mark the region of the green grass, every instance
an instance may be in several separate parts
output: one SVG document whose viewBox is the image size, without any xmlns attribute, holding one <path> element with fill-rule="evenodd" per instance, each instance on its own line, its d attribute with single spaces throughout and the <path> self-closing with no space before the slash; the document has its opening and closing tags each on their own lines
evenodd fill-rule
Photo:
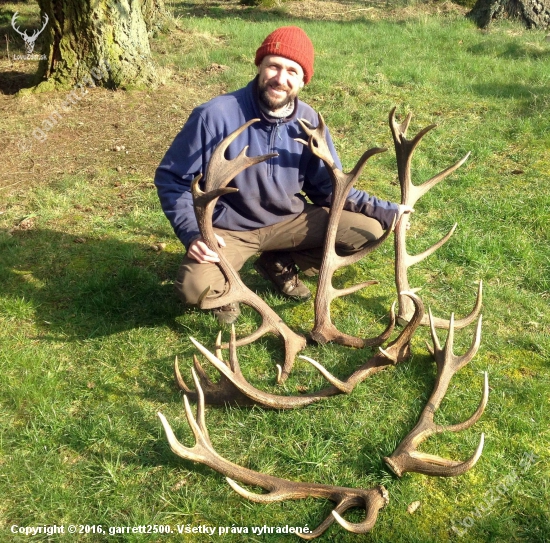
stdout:
<svg viewBox="0 0 550 543">
<path fill-rule="evenodd" d="M 207 526 L 315 526 L 331 512 L 331 503 L 311 499 L 263 505 L 249 502 L 234 493 L 221 476 L 207 467 L 178 459 L 170 451 L 155 412 L 162 410 L 185 445 L 194 443 L 171 372 L 175 354 L 187 380 L 194 350 L 187 337 L 191 335 L 212 348 L 218 328 L 212 315 L 181 307 L 171 287 L 183 252 L 161 212 L 151 182 L 152 173 L 191 108 L 216 93 L 241 87 L 254 75 L 253 53 L 265 35 L 280 24 L 299 24 L 310 34 L 316 49 L 315 77 L 303 95 L 326 119 L 346 169 L 350 169 L 367 147 L 384 146 L 391 150 L 370 162 L 359 185 L 383 198 L 397 200 L 396 171 L 387 119 L 389 110 L 397 105 L 399 118 L 412 111 L 411 135 L 432 122 L 439 126 L 424 138 L 413 159 L 414 182 L 419 184 L 471 151 L 469 162 L 418 202 L 409 236 L 409 252 L 420 252 L 458 223 L 457 233 L 438 253 L 410 270 L 409 280 L 439 317 L 470 312 L 479 278 L 485 283 L 483 337 L 479 354 L 453 380 L 436 420 L 450 424 L 467 418 L 480 400 L 483 371 L 488 371 L 491 390 L 487 411 L 473 429 L 458 434 L 433 436 L 421 450 L 463 460 L 473 453 L 481 431 L 487 438 L 480 462 L 463 477 L 445 479 L 409 474 L 397 480 L 382 463 L 414 425 L 433 386 L 435 370 L 424 343 L 430 333 L 422 329 L 414 339 L 412 360 L 373 376 L 351 393 L 297 411 L 275 412 L 261 409 L 207 408 L 206 419 L 216 451 L 233 462 L 286 479 L 366 488 L 384 483 L 391 497 L 371 534 L 355 536 L 334 525 L 323 538 L 328 541 L 424 542 L 457 541 L 550 542 L 549 398 L 550 322 L 549 176 L 550 46 L 542 34 L 504 23 L 483 34 L 461 17 L 392 12 L 341 23 L 219 7 L 172 3 L 184 33 L 158 37 L 154 44 L 156 60 L 182 79 L 148 93 L 172 116 L 159 119 L 152 100 L 137 91 L 112 97 L 114 105 L 134 112 L 129 118 L 146 124 L 147 153 L 130 154 L 117 174 L 100 138 L 94 152 L 79 155 L 78 135 L 56 154 L 68 127 L 61 122 L 45 144 L 57 163 L 34 156 L 36 183 L 1 189 L 0 212 L 0 540 L 23 541 L 29 537 L 11 533 L 11 526 L 69 525 L 136 526 L 141 524 Z M 395 294 L 390 243 L 369 258 L 337 274 L 343 285 L 375 277 L 381 284 L 333 303 L 334 320 L 343 331 L 364 336 L 378 335 Z M 268 337 L 238 351 L 244 374 L 258 387 L 274 392 L 274 363 L 283 356 L 280 340 Z M 313 324 L 313 303 L 297 305 L 272 294 L 248 265 L 242 274 L 296 331 L 307 333 Z M 338 377 L 345 377 L 373 353 L 329 345 L 305 349 Z M 4 101 L 14 140 L 29 126 L 28 107 L 47 107 L 52 94 L 28 100 L 11 96 Z M 103 97 L 99 92 L 65 121 L 89 124 L 108 142 L 110 121 L 93 112 Z M 311 367 L 298 360 L 283 393 L 320 390 L 325 384 Z M 244 536 L 228 535 L 118 535 L 123 541 L 242 541 Z M 259 319 L 247 308 L 238 324 L 239 335 L 252 330 Z M 244 541 L 294 541 L 294 536 L 248 534 Z M 456 333 L 456 353 L 466 350 L 473 332 L 470 328 Z M 113 540 L 103 533 L 73 536 L 78 541 Z M 412 516 L 405 509 L 417 499 L 422 505 Z M 207 71 L 213 63 L 229 67 L 221 73 Z M 21 156 L 19 168 L 31 170 L 28 156 Z M 151 244 L 166 242 L 166 251 L 154 252 Z M 121 128 L 121 139 L 133 129 L 130 122 Z M 32 227 L 13 229 L 26 217 Z M 357 522 L 362 516 L 352 511 L 345 517 Z M 32 540 L 56 540 L 42 534 Z"/>
</svg>

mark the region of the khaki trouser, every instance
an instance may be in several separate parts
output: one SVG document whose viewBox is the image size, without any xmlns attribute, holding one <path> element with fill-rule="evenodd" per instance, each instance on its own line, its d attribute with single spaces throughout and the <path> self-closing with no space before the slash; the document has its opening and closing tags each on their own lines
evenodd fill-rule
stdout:
<svg viewBox="0 0 550 543">
<path fill-rule="evenodd" d="M 306 204 L 304 211 L 296 217 L 271 226 L 249 231 L 234 231 L 215 229 L 215 233 L 224 239 L 227 247 L 219 248 L 237 271 L 241 269 L 246 261 L 259 252 L 281 252 L 290 253 L 295 263 L 302 272 L 310 276 L 317 274 L 322 260 L 324 238 L 329 212 L 328 208 Z M 224 291 L 225 278 L 216 264 L 208 263 L 201 264 L 186 255 L 179 269 L 175 285 L 178 294 L 185 303 L 195 305 L 206 288 L 210 286 L 209 296 L 220 294 Z M 378 239 L 384 232 L 378 221 L 358 213 L 343 211 L 338 228 L 336 240 L 336 249 L 339 254 L 352 254 L 362 248 L 369 242 Z"/>
</svg>

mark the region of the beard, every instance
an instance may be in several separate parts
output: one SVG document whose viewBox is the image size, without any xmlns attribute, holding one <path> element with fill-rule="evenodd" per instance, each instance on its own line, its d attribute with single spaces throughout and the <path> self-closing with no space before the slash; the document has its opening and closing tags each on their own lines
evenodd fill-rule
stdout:
<svg viewBox="0 0 550 543">
<path fill-rule="evenodd" d="M 298 93 L 297 91 L 291 91 L 288 87 L 282 86 L 270 85 L 268 81 L 263 83 L 259 82 L 259 98 L 270 111 L 276 111 L 286 106 L 291 103 L 293 103 Z M 274 97 L 269 94 L 269 88 L 276 90 L 281 90 L 286 92 L 286 95 L 279 98 Z"/>
</svg>

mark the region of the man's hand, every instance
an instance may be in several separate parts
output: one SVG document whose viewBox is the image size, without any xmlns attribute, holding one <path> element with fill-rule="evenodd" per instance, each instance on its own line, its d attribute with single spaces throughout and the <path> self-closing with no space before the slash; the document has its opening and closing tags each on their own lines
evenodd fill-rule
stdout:
<svg viewBox="0 0 550 543">
<path fill-rule="evenodd" d="M 396 226 L 398 225 L 404 215 L 409 215 L 409 214 L 414 212 L 415 211 L 412 207 L 407 205 L 399 204 L 398 214 L 397 217 Z M 407 222 L 406 226 L 406 230 L 410 228 L 410 223 Z"/>
<path fill-rule="evenodd" d="M 202 264 L 205 263 L 216 263 L 220 261 L 219 257 L 217 253 L 209 249 L 202 237 L 201 237 L 194 240 L 190 245 L 188 250 L 187 255 Z M 222 247 L 226 246 L 225 242 L 223 238 L 215 234 L 218 244 Z"/>
</svg>

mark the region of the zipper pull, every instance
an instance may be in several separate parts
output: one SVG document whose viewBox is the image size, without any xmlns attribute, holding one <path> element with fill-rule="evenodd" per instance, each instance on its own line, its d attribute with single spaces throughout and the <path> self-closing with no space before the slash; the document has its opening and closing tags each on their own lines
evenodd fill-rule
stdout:
<svg viewBox="0 0 550 543">
<path fill-rule="evenodd" d="M 280 140 L 282 140 L 282 137 L 280 133 L 279 129 L 282 123 L 282 120 L 278 120 L 276 125 L 277 135 Z"/>
</svg>

